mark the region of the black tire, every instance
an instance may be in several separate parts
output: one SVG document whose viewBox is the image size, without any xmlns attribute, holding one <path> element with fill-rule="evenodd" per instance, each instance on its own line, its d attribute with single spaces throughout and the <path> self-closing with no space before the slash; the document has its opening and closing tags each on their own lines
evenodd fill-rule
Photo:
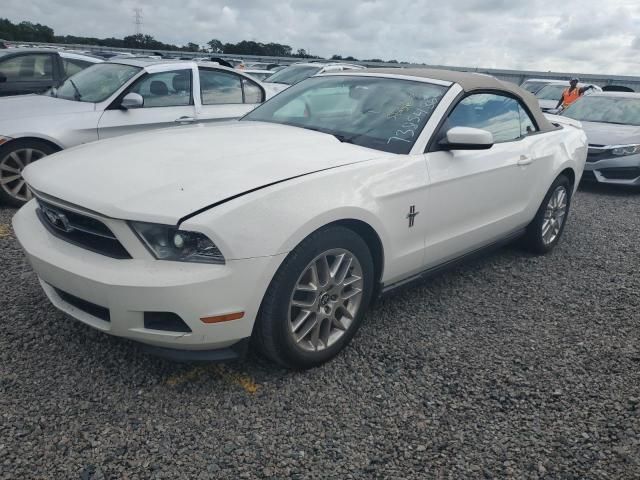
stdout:
<svg viewBox="0 0 640 480">
<path fill-rule="evenodd" d="M 0 147 L 0 179 L 16 176 L 11 172 L 5 169 L 8 168 L 14 169 L 20 167 L 10 155 L 15 152 L 22 152 L 26 149 L 32 149 L 33 161 L 36 161 L 44 156 L 54 153 L 59 150 L 48 143 L 36 139 L 14 140 Z M 29 198 L 25 198 L 26 186 L 21 187 L 15 194 L 11 194 L 11 190 L 19 187 L 22 180 L 21 174 L 20 177 L 8 183 L 0 184 L 0 203 L 7 205 L 18 207 L 22 206 Z"/>
<path fill-rule="evenodd" d="M 297 246 L 286 258 L 273 278 L 263 299 L 253 334 L 254 345 L 269 359 L 285 367 L 295 369 L 307 369 L 321 365 L 336 356 L 349 342 L 361 324 L 365 311 L 371 300 L 374 283 L 374 266 L 370 251 L 364 240 L 352 230 L 341 226 L 328 226 L 313 233 Z M 359 307 L 351 324 L 337 341 L 323 350 L 310 352 L 302 348 L 294 341 L 289 321 L 290 301 L 299 278 L 315 258 L 324 253 L 334 249 L 344 249 L 353 255 L 359 263 L 362 270 L 362 294 Z"/>
<path fill-rule="evenodd" d="M 542 202 L 533 220 L 527 227 L 525 235 L 523 239 L 525 247 L 530 251 L 537 254 L 545 254 L 553 250 L 560 240 L 567 222 L 570 211 L 573 188 L 571 181 L 564 175 L 558 176 L 549 189 Z M 548 243 L 543 240 L 543 227 L 545 212 L 554 192 L 561 186 L 565 188 L 567 197 L 566 204 L 566 213 L 559 232 L 554 240 Z"/>
</svg>

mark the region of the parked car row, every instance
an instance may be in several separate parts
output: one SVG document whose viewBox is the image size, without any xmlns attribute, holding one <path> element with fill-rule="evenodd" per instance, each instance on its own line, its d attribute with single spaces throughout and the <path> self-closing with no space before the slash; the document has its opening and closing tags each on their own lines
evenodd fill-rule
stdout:
<svg viewBox="0 0 640 480">
<path fill-rule="evenodd" d="M 238 71 L 210 63 L 131 59 L 102 63 L 81 71 L 45 96 L 7 98 L 0 111 L 26 112 L 0 123 L 0 134 L 18 124 L 20 131 L 46 131 L 39 144 L 62 148 L 153 126 L 200 123 L 88 143 L 33 162 L 37 147 L 16 132 L 2 138 L 3 191 L 10 200 L 29 200 L 13 218 L 13 229 L 52 304 L 76 319 L 103 332 L 142 342 L 151 352 L 175 359 L 223 360 L 240 357 L 251 340 L 269 358 L 289 368 L 310 368 L 332 359 L 351 341 L 373 296 L 432 274 L 480 252 L 520 237 L 532 252 L 549 253 L 560 241 L 587 156 L 587 140 L 578 120 L 566 117 L 545 118 L 533 94 L 489 76 L 436 70 L 363 69 L 313 64 L 294 65 L 279 93 L 266 101 L 276 91 Z M 221 123 L 213 121 L 238 115 L 249 112 L 238 121 Z"/>
<path fill-rule="evenodd" d="M 60 86 L 43 95 L 7 97 L 0 99 L 0 201 L 12 204 L 19 204 L 31 199 L 31 193 L 21 176 L 21 171 L 32 162 L 57 151 L 92 141 L 150 129 L 197 123 L 219 122 L 240 117 L 283 88 L 272 84 L 262 84 L 243 72 L 211 63 L 155 60 L 146 58 L 103 62 L 94 65 L 69 78 Z"/>
<path fill-rule="evenodd" d="M 31 199 L 31 192 L 21 176 L 22 170 L 29 164 L 59 150 L 92 141 L 149 129 L 238 118 L 263 101 L 293 84 L 318 73 L 363 70 L 355 65 L 328 63 L 304 63 L 292 65 L 272 76 L 270 70 L 263 84 L 260 80 L 263 71 L 231 69 L 212 62 L 165 60 L 142 57 L 114 57 L 108 62 L 96 59 L 82 67 L 93 65 L 61 83 L 42 83 L 41 88 L 49 87 L 46 95 L 0 99 L 0 201 L 16 206 Z M 39 66 L 41 57 L 53 62 L 54 57 L 72 75 L 71 65 L 79 65 L 81 55 L 49 50 L 44 52 L 21 49 L 19 53 L 11 53 L 8 57 Z"/>
</svg>

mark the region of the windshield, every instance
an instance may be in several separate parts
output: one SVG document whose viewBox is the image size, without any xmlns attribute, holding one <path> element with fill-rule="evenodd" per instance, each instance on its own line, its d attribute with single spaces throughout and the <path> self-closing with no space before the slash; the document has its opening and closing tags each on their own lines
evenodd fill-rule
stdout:
<svg viewBox="0 0 640 480">
<path fill-rule="evenodd" d="M 321 69 L 321 67 L 313 66 L 290 66 L 273 74 L 268 81 L 272 83 L 279 83 L 291 85 L 295 84 L 318 73 Z"/>
<path fill-rule="evenodd" d="M 621 124 L 640 126 L 640 98 L 634 98 L 598 96 L 590 96 L 588 97 L 583 97 L 570 106 L 563 114 L 567 117 L 581 121 Z"/>
<path fill-rule="evenodd" d="M 535 95 L 539 100 L 552 100 L 559 101 L 562 96 L 563 91 L 569 86 L 563 85 L 547 85 L 538 91 Z"/>
<path fill-rule="evenodd" d="M 408 154 L 424 126 L 446 91 L 446 87 L 423 82 L 398 79 L 340 75 L 313 77 L 285 90 L 245 116 L 242 120 L 262 121 L 289 125 L 322 132 L 333 135 L 340 141 L 393 153 Z"/>
<path fill-rule="evenodd" d="M 534 94 L 547 84 L 546 82 L 534 81 L 525 81 L 520 87 Z"/>
<path fill-rule="evenodd" d="M 272 72 L 268 71 L 260 72 L 252 72 L 250 71 L 245 73 L 255 78 L 260 81 L 264 81 L 264 80 L 272 75 Z"/>
<path fill-rule="evenodd" d="M 85 102 L 97 103 L 105 100 L 114 93 L 141 70 L 139 67 L 112 63 L 100 63 L 87 68 L 81 71 L 69 78 L 58 88 L 49 90 L 48 94 L 60 98 Z"/>
</svg>

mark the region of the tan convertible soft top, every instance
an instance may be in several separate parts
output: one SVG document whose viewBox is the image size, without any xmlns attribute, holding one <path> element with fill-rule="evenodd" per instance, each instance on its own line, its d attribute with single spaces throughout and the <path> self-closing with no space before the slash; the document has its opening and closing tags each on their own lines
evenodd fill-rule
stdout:
<svg viewBox="0 0 640 480">
<path fill-rule="evenodd" d="M 536 97 L 527 91 L 514 84 L 508 82 L 504 82 L 490 75 L 446 70 L 422 68 L 405 69 L 393 68 L 364 69 L 361 73 L 374 73 L 401 75 L 428 78 L 436 80 L 447 81 L 460 85 L 465 92 L 470 92 L 478 90 L 502 90 L 507 92 L 511 95 L 521 99 L 533 116 L 540 131 L 548 131 L 556 129 L 544 115 L 540 109 L 538 101 Z"/>
</svg>

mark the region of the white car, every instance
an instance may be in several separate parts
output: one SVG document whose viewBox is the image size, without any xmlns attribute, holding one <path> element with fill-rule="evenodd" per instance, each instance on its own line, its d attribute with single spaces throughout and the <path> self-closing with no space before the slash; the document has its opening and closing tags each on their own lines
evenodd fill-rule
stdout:
<svg viewBox="0 0 640 480">
<path fill-rule="evenodd" d="M 528 91 L 533 94 L 535 94 L 541 89 L 545 86 L 552 83 L 562 82 L 562 79 L 549 79 L 531 78 L 525 80 L 520 86 L 524 89 Z"/>
<path fill-rule="evenodd" d="M 0 202 L 18 205 L 30 199 L 30 193 L 21 176 L 22 169 L 32 162 L 57 151 L 96 140 L 152 129 L 196 123 L 218 122 L 240 117 L 284 87 L 275 85 L 265 85 L 240 71 L 205 62 L 157 60 L 147 59 L 123 59 L 96 64 L 67 79 L 59 88 L 50 90 L 48 94 L 0 98 Z"/>
<path fill-rule="evenodd" d="M 265 84 L 274 85 L 279 85 L 286 88 L 312 76 L 327 73 L 333 73 L 345 71 L 359 71 L 367 68 L 362 66 L 336 62 L 299 62 L 291 65 L 274 73 Z"/>
<path fill-rule="evenodd" d="M 242 72 L 248 75 L 249 75 L 259 81 L 264 82 L 265 82 L 267 78 L 268 78 L 274 74 L 274 72 L 269 70 L 249 69 L 243 69 Z"/>
<path fill-rule="evenodd" d="M 129 137 L 127 143 L 115 138 L 59 153 L 27 167 L 23 174 L 36 197 L 14 216 L 13 229 L 51 302 L 67 314 L 103 332 L 142 342 L 153 352 L 180 359 L 229 359 L 241 354 L 251 336 L 269 358 L 291 368 L 309 368 L 329 360 L 349 342 L 362 321 L 364 312 L 374 295 L 425 276 L 466 257 L 523 235 L 532 251 L 550 252 L 562 235 L 573 194 L 583 172 L 588 142 L 578 122 L 550 124 L 538 108 L 535 98 L 518 87 L 481 75 L 431 70 L 380 69 L 312 77 L 284 91 L 236 122 L 217 126 L 156 131 Z"/>
<path fill-rule="evenodd" d="M 554 113 L 559 108 L 558 105 L 563 93 L 570 85 L 568 81 L 556 81 L 546 85 L 535 93 L 535 95 L 538 99 L 539 105 L 543 112 Z M 589 95 L 592 93 L 601 92 L 602 90 L 599 86 L 593 85 L 593 89 L 587 91 L 584 95 Z M 579 83 L 577 88 L 583 88 L 589 86 L 590 84 Z"/>
</svg>

